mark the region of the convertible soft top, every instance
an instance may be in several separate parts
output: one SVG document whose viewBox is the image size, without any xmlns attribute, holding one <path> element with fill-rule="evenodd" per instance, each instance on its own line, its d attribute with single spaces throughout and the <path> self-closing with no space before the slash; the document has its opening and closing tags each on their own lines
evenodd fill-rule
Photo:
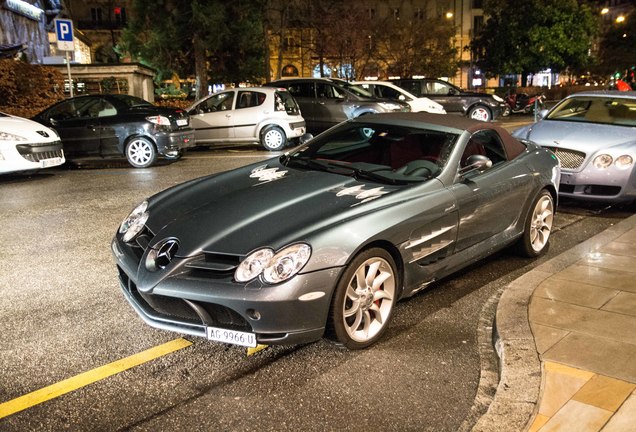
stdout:
<svg viewBox="0 0 636 432">
<path fill-rule="evenodd" d="M 367 116 L 363 116 L 356 119 L 357 121 L 364 122 L 371 120 L 381 123 L 393 124 L 399 122 L 405 125 L 409 124 L 414 127 L 423 127 L 422 122 L 430 125 L 432 129 L 444 130 L 450 132 L 460 134 L 464 132 L 473 133 L 482 130 L 495 130 L 501 138 L 507 155 L 509 160 L 513 159 L 524 151 L 526 147 L 503 128 L 491 122 L 484 122 L 470 119 L 463 116 L 435 114 L 423 112 L 396 112 L 394 113 L 386 113 L 376 114 L 371 117 Z"/>
</svg>

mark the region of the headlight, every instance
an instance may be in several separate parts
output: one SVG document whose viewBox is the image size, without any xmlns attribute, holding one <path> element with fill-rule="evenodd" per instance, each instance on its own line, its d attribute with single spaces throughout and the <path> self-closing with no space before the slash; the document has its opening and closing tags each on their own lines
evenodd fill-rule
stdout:
<svg viewBox="0 0 636 432">
<path fill-rule="evenodd" d="M 384 102 L 380 102 L 379 105 L 383 108 L 387 110 L 396 111 L 394 110 L 399 110 L 401 109 L 401 105 L 395 104 L 396 103 Z"/>
<path fill-rule="evenodd" d="M 631 156 L 627 155 L 623 155 L 619 157 L 618 157 L 615 162 L 617 168 L 620 169 L 626 169 L 633 165 L 633 159 Z"/>
<path fill-rule="evenodd" d="M 21 136 L 2 131 L 0 131 L 0 141 L 27 141 L 27 139 Z"/>
<path fill-rule="evenodd" d="M 120 224 L 119 233 L 123 235 L 123 241 L 128 242 L 134 238 L 143 228 L 145 223 L 149 217 L 149 213 L 147 212 L 148 202 L 144 201 L 132 211 L 128 217 Z"/>
<path fill-rule="evenodd" d="M 496 100 L 498 102 L 504 102 L 504 99 L 500 97 L 497 95 L 493 95 L 494 100 Z"/>
<path fill-rule="evenodd" d="M 262 273 L 264 268 L 268 265 L 271 259 L 274 255 L 274 252 L 270 249 L 260 249 L 249 255 L 239 266 L 235 272 L 235 279 L 239 282 L 246 282 L 256 277 Z"/>
<path fill-rule="evenodd" d="M 166 126 L 170 126 L 170 122 L 169 118 L 161 115 L 157 116 L 152 116 L 146 117 L 146 121 L 147 120 L 152 123 L 159 125 Z"/>
<path fill-rule="evenodd" d="M 311 247 L 306 244 L 299 243 L 287 247 L 275 254 L 271 249 L 266 248 L 257 250 L 251 254 L 240 264 L 235 273 L 235 280 L 239 282 L 246 282 L 262 274 L 264 281 L 271 284 L 279 283 L 289 279 L 299 272 L 307 262 L 311 255 Z"/>
<path fill-rule="evenodd" d="M 593 160 L 593 164 L 596 168 L 603 169 L 604 169 L 610 166 L 613 161 L 613 159 L 610 155 L 606 154 L 602 154 L 598 156 Z"/>
</svg>

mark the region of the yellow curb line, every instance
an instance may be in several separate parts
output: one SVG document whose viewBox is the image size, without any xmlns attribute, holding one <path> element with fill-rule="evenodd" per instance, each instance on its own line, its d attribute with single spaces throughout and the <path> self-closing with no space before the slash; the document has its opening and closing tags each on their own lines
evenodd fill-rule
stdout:
<svg viewBox="0 0 636 432">
<path fill-rule="evenodd" d="M 192 342 L 182 338 L 174 340 L 111 363 L 80 374 L 6 402 L 0 404 L 0 419 L 42 403 L 109 377 L 147 362 L 192 345 Z"/>
</svg>

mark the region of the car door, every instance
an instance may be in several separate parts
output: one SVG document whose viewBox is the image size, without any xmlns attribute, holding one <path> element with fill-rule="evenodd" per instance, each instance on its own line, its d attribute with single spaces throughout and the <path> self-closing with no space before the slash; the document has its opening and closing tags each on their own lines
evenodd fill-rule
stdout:
<svg viewBox="0 0 636 432">
<path fill-rule="evenodd" d="M 98 107 L 96 123 L 99 127 L 100 137 L 100 147 L 99 151 L 101 156 L 109 156 L 120 155 L 122 152 L 120 144 L 123 146 L 123 141 L 127 137 L 124 131 L 125 127 L 122 127 L 122 123 L 125 123 L 126 119 L 122 117 L 116 107 L 110 102 L 104 98 L 100 98 Z"/>
<path fill-rule="evenodd" d="M 314 110 L 314 119 L 319 130 L 324 130 L 350 118 L 346 112 L 347 104 L 345 104 L 346 98 L 346 93 L 338 87 L 328 82 L 316 82 L 316 96 Z"/>
<path fill-rule="evenodd" d="M 80 97 L 78 98 L 70 99 L 55 106 L 45 115 L 45 120 L 51 127 L 55 129 L 60 136 L 64 147 L 65 155 L 70 158 L 81 156 L 90 156 L 99 155 L 100 138 L 99 122 L 97 116 L 100 97 Z"/>
<path fill-rule="evenodd" d="M 268 96 L 266 93 L 252 90 L 239 90 L 237 93 L 236 107 L 233 114 L 234 132 L 236 141 L 249 141 L 257 139 L 257 127 L 264 119 L 266 115 L 274 116 L 274 108 L 272 100 L 268 100 Z"/>
<path fill-rule="evenodd" d="M 300 108 L 303 117 L 306 123 L 308 131 L 313 133 L 319 131 L 319 127 L 318 120 L 316 116 L 316 95 L 314 82 L 308 81 L 292 81 L 285 86 L 289 92 L 294 98 Z"/>
<path fill-rule="evenodd" d="M 527 174 L 527 168 L 521 166 L 516 162 L 507 160 L 505 151 L 499 135 L 494 130 L 482 130 L 473 134 L 464 149 L 458 169 L 464 168 L 470 155 L 483 155 L 491 159 L 493 166 L 483 171 L 472 171 L 463 176 L 458 176 L 456 181 L 451 187 L 457 203 L 459 215 L 459 225 L 456 246 L 458 252 L 498 236 L 505 236 L 507 231 L 519 218 L 522 206 L 528 199 L 533 187 L 533 177 Z"/>
<path fill-rule="evenodd" d="M 195 131 L 195 139 L 197 144 L 209 142 L 216 142 L 231 139 L 235 137 L 234 130 L 234 121 L 233 114 L 236 89 L 226 91 L 214 94 L 198 103 L 189 111 L 190 117 L 190 125 Z"/>
<path fill-rule="evenodd" d="M 460 93 L 455 87 L 441 80 L 424 80 L 422 83 L 422 93 L 421 95 L 429 98 L 442 105 L 448 113 L 463 113 L 462 104 Z"/>
</svg>

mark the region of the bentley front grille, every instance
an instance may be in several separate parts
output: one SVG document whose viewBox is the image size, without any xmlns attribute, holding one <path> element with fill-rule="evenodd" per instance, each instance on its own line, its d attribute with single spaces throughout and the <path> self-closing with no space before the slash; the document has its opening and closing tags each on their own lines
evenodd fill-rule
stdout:
<svg viewBox="0 0 636 432">
<path fill-rule="evenodd" d="M 554 153 L 561 163 L 562 168 L 571 169 L 576 169 L 580 167 L 583 163 L 587 154 L 583 152 L 572 150 L 553 147 L 544 147 L 550 150 Z"/>
</svg>

